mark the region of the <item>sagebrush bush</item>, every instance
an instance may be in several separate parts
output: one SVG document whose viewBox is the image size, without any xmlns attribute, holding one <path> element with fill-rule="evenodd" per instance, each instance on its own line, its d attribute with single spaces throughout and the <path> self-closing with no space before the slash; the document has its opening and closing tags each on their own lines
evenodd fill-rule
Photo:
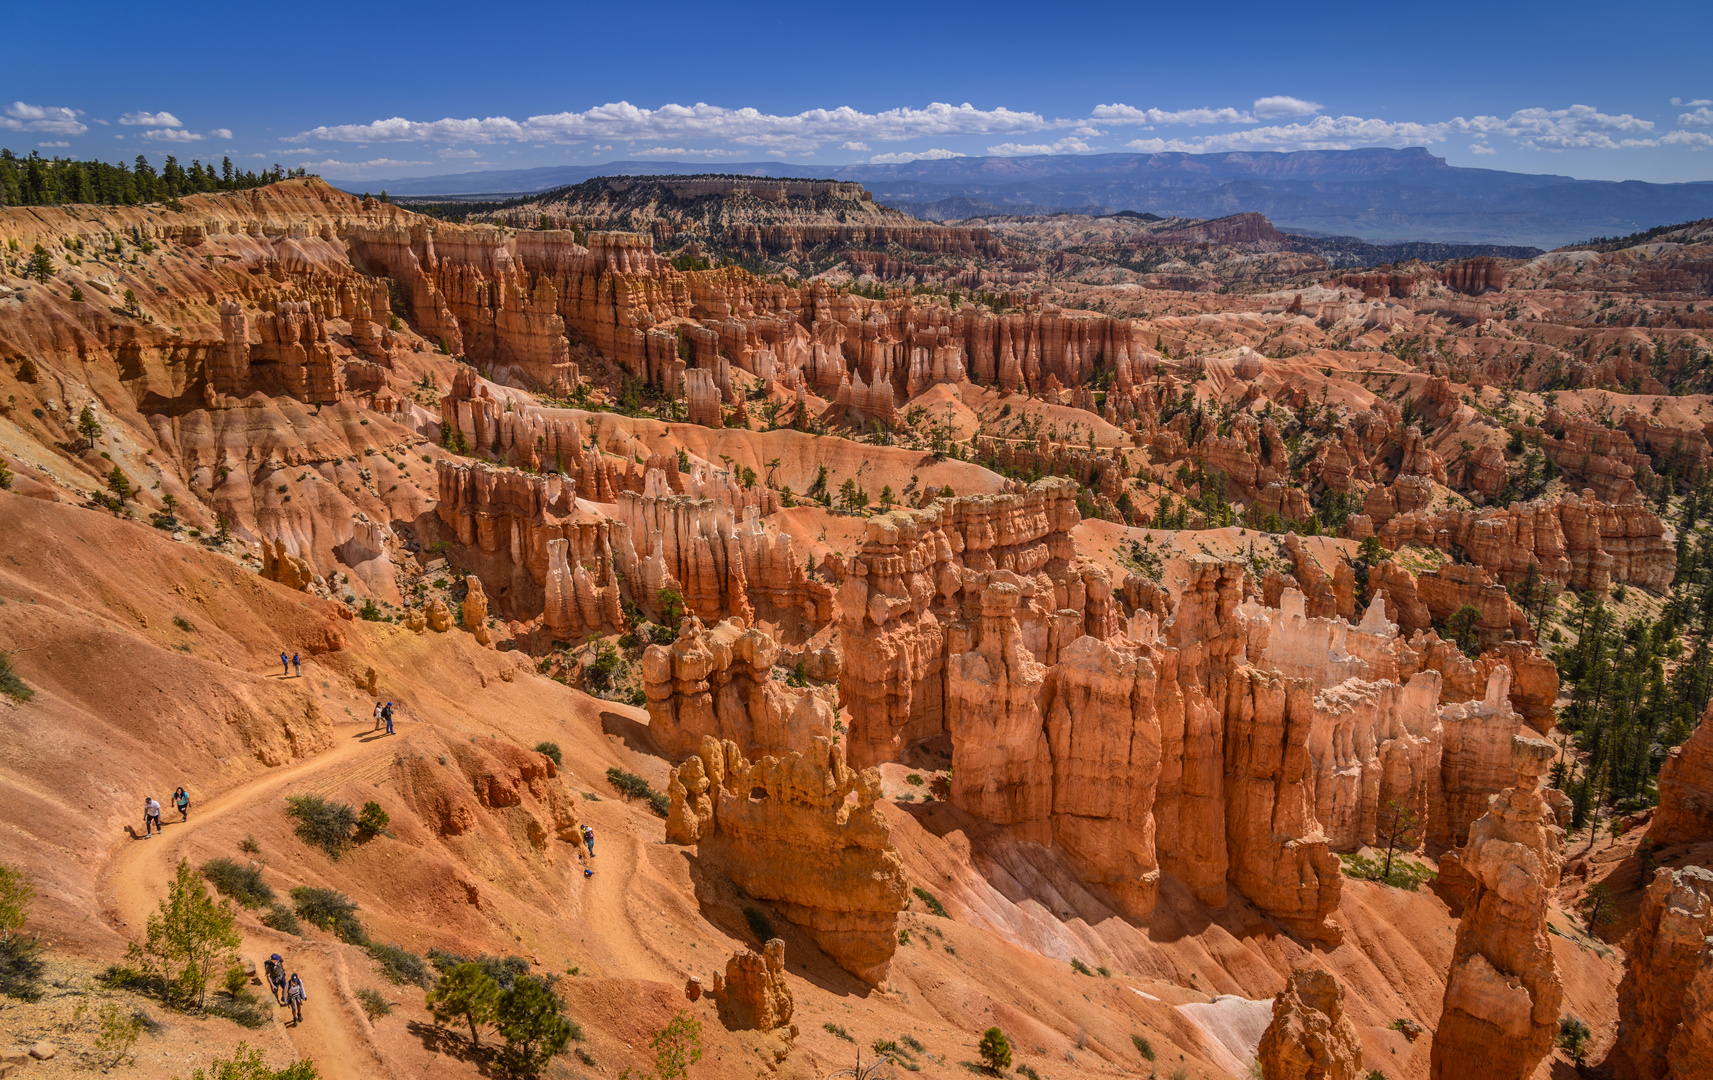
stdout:
<svg viewBox="0 0 1713 1080">
<path fill-rule="evenodd" d="M 267 913 L 260 917 L 262 924 L 278 931 L 302 936 L 302 927 L 295 913 L 283 904 L 276 903 L 271 905 Z"/>
<path fill-rule="evenodd" d="M 379 992 L 368 988 L 357 989 L 355 994 L 368 1020 L 372 1023 L 378 1019 L 391 1014 L 392 1007 Z"/>
<path fill-rule="evenodd" d="M 362 945 L 367 943 L 366 932 L 356 914 L 359 906 L 337 890 L 306 886 L 291 889 L 291 896 L 297 915 L 307 922 L 327 930 L 347 943 Z"/>
<path fill-rule="evenodd" d="M 563 765 L 563 758 L 561 749 L 557 743 L 549 741 L 544 741 L 537 744 L 533 749 L 551 759 L 557 767 Z"/>
<path fill-rule="evenodd" d="M 424 958 L 420 955 L 394 944 L 372 943 L 367 948 L 367 952 L 377 963 L 380 973 L 392 983 L 400 985 L 416 985 L 426 989 L 434 984 L 434 979 Z"/>
<path fill-rule="evenodd" d="M 320 848 L 334 859 L 338 859 L 358 825 L 358 815 L 350 805 L 327 800 L 315 793 L 287 797 L 287 813 L 297 821 L 296 834 L 307 843 Z"/>
<path fill-rule="evenodd" d="M 246 908 L 262 908 L 275 902 L 274 890 L 263 880 L 259 867 L 243 864 L 227 858 L 216 858 L 204 864 L 202 871 L 204 876 L 220 894 L 231 898 Z"/>
</svg>

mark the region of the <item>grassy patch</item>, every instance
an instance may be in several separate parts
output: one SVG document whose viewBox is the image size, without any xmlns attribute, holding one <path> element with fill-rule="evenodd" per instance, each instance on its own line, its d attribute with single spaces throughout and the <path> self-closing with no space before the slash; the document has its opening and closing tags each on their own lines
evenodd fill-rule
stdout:
<svg viewBox="0 0 1713 1080">
<path fill-rule="evenodd" d="M 854 1042 L 854 1039 L 843 1026 L 837 1024 L 830 1021 L 823 1024 L 823 1029 L 837 1038 L 850 1042 Z"/>
<path fill-rule="evenodd" d="M 354 992 L 365 1015 L 371 1023 L 392 1013 L 392 1007 L 378 991 L 368 988 L 362 988 Z"/>
<path fill-rule="evenodd" d="M 669 812 L 670 801 L 667 795 L 654 789 L 646 779 L 617 767 L 611 767 L 605 772 L 608 781 L 620 795 L 628 801 L 638 799 L 646 800 L 652 809 L 658 816 L 665 818 Z"/>
<path fill-rule="evenodd" d="M 1386 872 L 1384 861 L 1355 854 L 1342 854 L 1343 871 L 1349 876 L 1415 892 L 1421 884 L 1435 880 L 1437 876 L 1437 870 L 1407 858 L 1394 856 L 1390 873 Z"/>
<path fill-rule="evenodd" d="M 0 650 L 0 693 L 5 695 L 20 703 L 27 702 L 33 698 L 34 691 L 24 683 L 13 668 L 10 655 L 6 651 Z"/>
<path fill-rule="evenodd" d="M 924 905 L 931 914 L 943 918 L 950 918 L 947 910 L 934 894 L 921 887 L 913 887 L 913 893 Z"/>
<path fill-rule="evenodd" d="M 246 908 L 261 908 L 272 904 L 275 899 L 274 891 L 262 878 L 260 869 L 254 865 L 241 864 L 228 858 L 216 858 L 204 864 L 201 872 L 220 894 L 231 898 Z"/>
</svg>

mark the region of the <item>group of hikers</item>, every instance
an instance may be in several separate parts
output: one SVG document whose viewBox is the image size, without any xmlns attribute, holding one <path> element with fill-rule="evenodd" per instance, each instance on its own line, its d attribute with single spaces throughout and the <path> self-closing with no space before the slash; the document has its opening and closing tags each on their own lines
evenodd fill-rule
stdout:
<svg viewBox="0 0 1713 1080">
<path fill-rule="evenodd" d="M 161 819 L 162 805 L 150 794 L 145 797 L 144 809 L 145 825 L 145 838 L 151 838 L 155 834 L 161 832 L 163 827 Z M 188 792 L 182 786 L 176 788 L 170 800 L 171 806 L 180 813 L 181 823 L 187 822 L 190 803 Z"/>
<path fill-rule="evenodd" d="M 390 700 L 384 703 L 377 701 L 374 708 L 375 727 L 371 730 L 379 730 L 384 722 L 385 732 L 388 736 L 394 734 L 393 719 L 393 704 Z"/>
<path fill-rule="evenodd" d="M 285 963 L 280 954 L 274 952 L 264 964 L 264 970 L 270 990 L 279 1004 L 291 1006 L 293 1025 L 302 1023 L 302 1007 L 307 995 L 300 976 L 294 972 L 287 976 Z"/>
</svg>

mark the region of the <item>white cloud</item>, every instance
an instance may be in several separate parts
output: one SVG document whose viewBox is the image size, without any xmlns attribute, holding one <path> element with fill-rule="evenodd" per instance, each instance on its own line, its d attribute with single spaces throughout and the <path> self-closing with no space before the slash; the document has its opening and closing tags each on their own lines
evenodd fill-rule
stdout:
<svg viewBox="0 0 1713 1080">
<path fill-rule="evenodd" d="M 1171 111 L 1156 108 L 1140 109 L 1120 103 L 1097 105 L 1091 112 L 1091 118 L 1115 124 L 1180 125 L 1253 123 L 1252 115 L 1230 107 L 1210 108 L 1195 108 Z"/>
<path fill-rule="evenodd" d="M 635 150 L 627 150 L 628 154 L 641 157 L 680 156 L 703 157 L 728 156 L 739 156 L 744 152 L 730 149 L 706 149 L 656 146 Z"/>
<path fill-rule="evenodd" d="M 1703 132 L 1694 132 L 1677 130 L 1666 134 L 1659 140 L 1662 144 L 1686 146 L 1698 148 L 1713 147 L 1713 136 Z"/>
<path fill-rule="evenodd" d="M 182 128 L 183 124 L 175 115 L 165 111 L 156 112 L 139 111 L 125 114 L 119 118 L 119 124 L 131 126 Z"/>
<path fill-rule="evenodd" d="M 185 143 L 202 141 L 204 135 L 179 128 L 156 128 L 143 133 L 142 138 L 146 140 L 176 143 Z"/>
<path fill-rule="evenodd" d="M 1679 125 L 1687 126 L 1713 126 L 1713 108 L 1708 107 L 1708 104 L 1704 103 L 1693 112 L 1681 114 L 1678 118 Z"/>
<path fill-rule="evenodd" d="M 1687 107 L 1696 107 L 1713 105 L 1713 99 L 1702 99 L 1686 100 L 1676 97 L 1670 98 L 1670 104 L 1674 106 Z"/>
<path fill-rule="evenodd" d="M 223 140 L 228 140 L 232 138 L 232 133 L 230 129 L 220 128 L 215 128 L 209 132 L 210 137 Z"/>
<path fill-rule="evenodd" d="M 1496 154 L 1497 151 L 1488 146 L 1476 143 L 1469 146 L 1469 150 L 1472 154 L 1479 155 L 1489 155 Z"/>
<path fill-rule="evenodd" d="M 445 148 L 438 151 L 438 156 L 443 159 L 475 159 L 481 156 L 479 151 L 473 149 L 457 150 Z M 333 153 L 338 151 L 328 151 Z"/>
<path fill-rule="evenodd" d="M 1321 112 L 1324 107 L 1320 104 L 1291 96 L 1282 95 L 1259 98 L 1253 104 L 1253 113 L 1257 118 L 1268 119 L 1315 115 Z"/>
<path fill-rule="evenodd" d="M 988 147 L 988 152 L 997 156 L 1046 155 L 1064 153 L 1087 153 L 1094 149 L 1087 143 L 1075 137 L 1068 137 L 1049 144 L 1022 144 L 1010 142 Z"/>
<path fill-rule="evenodd" d="M 337 170 L 339 175 L 349 175 L 355 173 L 368 173 L 405 167 L 417 167 L 430 166 L 433 162 L 377 158 L 362 162 L 344 162 L 336 160 L 310 161 L 299 162 L 298 167 L 311 170 L 324 169 Z M 255 154 L 251 157 L 265 158 L 265 155 Z"/>
<path fill-rule="evenodd" d="M 37 143 L 38 147 L 45 148 L 68 148 L 71 144 L 66 141 L 46 141 Z"/>
<path fill-rule="evenodd" d="M 66 107 L 33 105 L 16 100 L 5 108 L 5 116 L 0 116 L 0 129 L 55 135 L 75 136 L 87 133 L 88 127 L 78 119 L 83 112 Z"/>
<path fill-rule="evenodd" d="M 523 141 L 572 142 L 587 139 L 611 139 L 715 141 L 791 150 L 807 150 L 831 141 L 894 141 L 941 136 L 990 135 L 1043 130 L 1054 126 L 1039 114 L 1005 109 L 981 110 L 969 104 L 934 103 L 924 108 L 901 108 L 868 114 L 847 106 L 830 109 L 815 109 L 792 115 L 769 114 L 753 108 L 729 108 L 701 103 L 691 106 L 671 104 L 652 110 L 618 101 L 582 111 L 533 116 L 521 122 L 505 117 L 413 121 L 395 117 L 366 124 L 323 126 L 299 133 L 293 141 L 390 142 L 411 141 L 476 142 Z"/>
<path fill-rule="evenodd" d="M 870 150 L 869 144 L 860 141 L 848 141 L 841 144 L 839 148 L 840 150 L 856 152 L 866 152 Z"/>
<path fill-rule="evenodd" d="M 1171 152 L 1199 153 L 1250 150 L 1346 149 L 1367 145 L 1419 145 L 1444 141 L 1450 128 L 1448 124 L 1401 123 L 1347 116 L 1335 117 L 1319 116 L 1305 123 L 1265 126 L 1189 139 L 1138 139 L 1125 144 L 1128 149 L 1148 153 Z"/>
<path fill-rule="evenodd" d="M 1614 139 L 1614 135 L 1650 132 L 1655 124 L 1628 114 L 1609 115 L 1587 105 L 1573 105 L 1567 109 L 1553 110 L 1534 108 L 1518 110 L 1506 119 L 1482 116 L 1466 121 L 1459 117 L 1450 123 L 1459 130 L 1502 134 L 1519 139 L 1524 146 L 1537 149 L 1622 148 L 1657 145 L 1657 140 L 1628 138 Z"/>
<path fill-rule="evenodd" d="M 870 164 L 907 163 L 920 160 L 943 160 L 966 157 L 965 154 L 945 149 L 935 148 L 920 152 L 894 152 L 875 155 L 868 160 Z"/>
</svg>

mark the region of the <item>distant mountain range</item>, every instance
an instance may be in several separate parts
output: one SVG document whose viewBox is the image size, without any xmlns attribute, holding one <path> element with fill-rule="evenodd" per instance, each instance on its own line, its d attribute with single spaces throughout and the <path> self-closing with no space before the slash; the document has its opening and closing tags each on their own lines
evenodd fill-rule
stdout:
<svg viewBox="0 0 1713 1080">
<path fill-rule="evenodd" d="M 1665 184 L 1636 181 L 1599 181 L 1451 166 L 1422 148 L 1339 151 L 1127 154 L 962 158 L 889 165 L 809 166 L 767 162 L 717 165 L 721 173 L 756 176 L 825 178 L 861 182 L 882 202 L 926 219 L 957 219 L 995 214 L 1134 211 L 1193 218 L 1216 218 L 1242 212 L 1262 212 L 1281 229 L 1317 236 L 1355 236 L 1374 243 L 1416 242 L 1502 244 L 1550 248 L 1598 236 L 1626 234 L 1663 224 L 1713 216 L 1713 181 Z M 407 196 L 514 195 L 538 192 L 600 176 L 710 172 L 707 163 L 619 161 L 597 166 L 562 166 L 369 181 L 328 180 L 345 190 Z"/>
</svg>

